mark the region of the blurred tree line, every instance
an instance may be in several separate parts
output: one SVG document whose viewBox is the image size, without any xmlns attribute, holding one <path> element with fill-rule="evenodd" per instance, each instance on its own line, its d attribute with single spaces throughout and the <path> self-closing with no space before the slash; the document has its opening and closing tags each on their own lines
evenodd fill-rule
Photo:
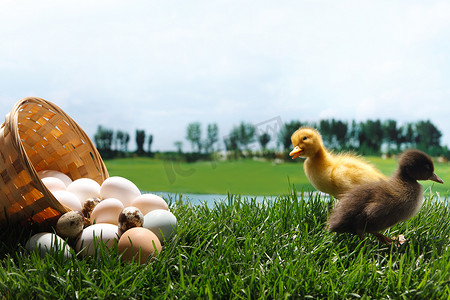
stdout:
<svg viewBox="0 0 450 300">
<path fill-rule="evenodd" d="M 132 152 L 128 151 L 128 145 L 130 141 L 130 135 L 126 132 L 119 130 L 115 132 L 111 129 L 99 125 L 94 136 L 94 142 L 101 156 L 106 159 L 120 157 L 124 157 L 133 155 L 146 156 L 152 156 L 151 148 L 153 141 L 153 135 L 151 134 L 146 135 L 144 130 L 137 129 L 135 133 L 135 140 L 137 147 L 136 151 Z"/>
<path fill-rule="evenodd" d="M 400 125 L 394 120 L 368 120 L 360 122 L 353 121 L 349 122 L 335 119 L 328 119 L 312 122 L 291 121 L 270 132 L 265 128 L 259 128 L 251 123 L 241 122 L 232 128 L 228 135 L 219 137 L 219 129 L 216 123 L 208 124 L 204 135 L 201 122 L 193 122 L 187 125 L 185 140 L 191 144 L 191 151 L 183 151 L 183 141 L 179 140 L 173 143 L 177 150 L 172 152 L 152 152 L 153 135 L 146 134 L 144 130 L 135 130 L 136 151 L 130 152 L 128 146 L 130 139 L 130 135 L 120 130 L 116 131 L 99 126 L 93 140 L 103 158 L 121 157 L 133 155 L 144 156 L 156 156 L 156 158 L 191 161 L 212 159 L 223 149 L 229 158 L 251 157 L 258 156 L 268 158 L 287 158 L 292 147 L 290 138 L 293 132 L 304 125 L 320 130 L 324 143 L 327 148 L 339 151 L 352 151 L 362 155 L 396 154 L 407 148 L 417 148 L 433 156 L 443 156 L 450 159 L 450 154 L 447 146 L 441 145 L 442 132 L 429 120 L 406 123 Z M 271 142 L 277 146 L 270 149 L 266 146 Z M 222 148 L 220 142 L 224 143 Z"/>
<path fill-rule="evenodd" d="M 279 136 L 281 142 L 285 151 L 291 148 L 291 144 L 290 137 L 295 130 L 302 126 L 309 126 L 318 129 L 321 134 L 326 147 L 340 151 L 353 151 L 363 155 L 367 155 L 396 154 L 408 148 L 416 148 L 426 152 L 433 156 L 442 156 L 449 157 L 449 151 L 446 146 L 441 145 L 441 141 L 442 133 L 430 120 L 407 123 L 400 125 L 394 120 L 369 120 L 362 122 L 348 122 L 332 119 L 327 120 L 321 120 L 317 123 L 303 123 L 298 121 L 294 121 L 285 124 Z"/>
</svg>

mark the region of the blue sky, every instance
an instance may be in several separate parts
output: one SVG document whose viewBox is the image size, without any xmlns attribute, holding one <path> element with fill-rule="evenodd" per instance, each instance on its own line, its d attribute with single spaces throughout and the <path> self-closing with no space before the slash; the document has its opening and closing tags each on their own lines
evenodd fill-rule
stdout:
<svg viewBox="0 0 450 300">
<path fill-rule="evenodd" d="M 92 137 L 99 124 L 115 130 L 122 129 L 134 135 L 135 129 L 143 129 L 154 136 L 153 149 L 174 150 L 174 141 L 183 141 L 183 150 L 191 150 L 190 144 L 185 139 L 187 123 L 201 121 L 206 132 L 206 125 L 214 122 L 219 125 L 220 136 L 226 136 L 232 127 L 243 121 L 256 124 L 275 118 L 285 123 L 292 120 L 315 121 L 325 118 L 335 118 L 343 120 L 396 119 L 401 123 L 429 119 L 443 132 L 443 144 L 450 145 L 450 2 L 443 1 L 164 1 L 2 1 L 0 12 L 0 117 L 8 113 L 16 101 L 27 96 L 36 96 L 54 102 L 70 115 Z M 133 140 L 129 148 L 136 147 Z"/>
</svg>

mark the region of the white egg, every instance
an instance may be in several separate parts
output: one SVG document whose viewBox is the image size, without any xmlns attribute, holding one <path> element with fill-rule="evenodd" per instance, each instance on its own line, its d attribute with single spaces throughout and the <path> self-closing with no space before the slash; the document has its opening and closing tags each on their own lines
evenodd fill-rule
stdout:
<svg viewBox="0 0 450 300">
<path fill-rule="evenodd" d="M 142 227 L 149 229 L 156 234 L 160 241 L 168 240 L 177 230 L 177 220 L 175 216 L 169 211 L 161 209 L 157 209 L 149 212 L 144 217 L 144 221 Z"/>
<path fill-rule="evenodd" d="M 145 215 L 149 212 L 156 209 L 160 209 L 169 210 L 168 204 L 166 202 L 163 198 L 157 195 L 153 194 L 142 194 L 134 199 L 129 206 L 133 206 L 139 208 L 143 215 Z"/>
<path fill-rule="evenodd" d="M 81 178 L 74 181 L 67 187 L 67 191 L 71 192 L 76 195 L 81 203 L 82 207 L 83 206 L 87 199 L 90 198 L 99 198 L 100 196 L 100 184 L 98 184 L 95 180 L 88 178 Z"/>
<path fill-rule="evenodd" d="M 42 170 L 37 173 L 39 178 L 41 179 L 47 177 L 55 177 L 63 181 L 66 186 L 67 187 L 72 181 L 72 180 L 69 176 L 65 174 L 60 171 L 54 170 Z"/>
<path fill-rule="evenodd" d="M 120 200 L 113 198 L 108 198 L 103 200 L 95 206 L 91 213 L 90 220 L 91 224 L 96 223 L 108 223 L 116 225 L 118 224 L 120 214 L 124 208 L 123 204 Z"/>
<path fill-rule="evenodd" d="M 74 194 L 67 191 L 54 191 L 52 193 L 57 200 L 62 204 L 70 209 L 74 211 L 81 211 L 82 207 L 80 202 L 77 196 L 74 195 Z"/>
<path fill-rule="evenodd" d="M 122 177 L 114 176 L 115 177 L 110 177 L 105 180 L 102 184 L 100 190 L 100 195 L 102 199 L 109 198 L 114 198 L 118 199 L 123 202 L 124 207 L 130 206 L 131 202 L 140 195 L 140 191 L 134 183 L 127 179 Z"/>
<path fill-rule="evenodd" d="M 52 192 L 57 191 L 62 191 L 66 190 L 66 186 L 64 182 L 60 179 L 55 177 L 45 177 L 41 179 L 42 183 L 46 186 L 46 188 Z"/>
<path fill-rule="evenodd" d="M 25 248 L 30 251 L 39 251 L 40 257 L 45 257 L 46 253 L 57 254 L 63 252 L 64 259 L 70 258 L 71 256 L 70 248 L 65 241 L 54 233 L 42 232 L 44 233 L 39 233 L 32 236 L 26 243 Z"/>
<path fill-rule="evenodd" d="M 117 225 L 100 223 L 101 224 L 96 224 L 86 227 L 79 236 L 76 243 L 75 248 L 76 251 L 81 253 L 84 256 L 89 256 L 94 255 L 97 249 L 100 247 L 102 242 L 106 248 L 111 248 L 114 246 L 114 242 L 119 240 L 119 229 Z"/>
</svg>

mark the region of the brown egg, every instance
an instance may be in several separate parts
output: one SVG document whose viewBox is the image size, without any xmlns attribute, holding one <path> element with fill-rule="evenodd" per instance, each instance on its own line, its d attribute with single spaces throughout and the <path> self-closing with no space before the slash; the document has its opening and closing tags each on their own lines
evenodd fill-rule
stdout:
<svg viewBox="0 0 450 300">
<path fill-rule="evenodd" d="M 140 264 L 146 263 L 147 259 L 155 255 L 161 251 L 162 247 L 160 242 L 157 236 L 151 231 L 145 228 L 141 227 L 135 227 L 130 229 L 123 233 L 119 240 L 118 246 L 118 250 L 119 254 L 122 254 L 121 259 L 123 261 L 134 261 Z"/>
</svg>

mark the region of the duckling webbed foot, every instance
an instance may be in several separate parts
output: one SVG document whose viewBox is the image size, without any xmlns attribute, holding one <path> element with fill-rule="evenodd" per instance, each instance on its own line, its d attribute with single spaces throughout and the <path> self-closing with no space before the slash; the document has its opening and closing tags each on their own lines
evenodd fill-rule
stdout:
<svg viewBox="0 0 450 300">
<path fill-rule="evenodd" d="M 372 234 L 377 237 L 378 240 L 383 243 L 387 245 L 391 245 L 393 241 L 394 240 L 378 232 L 369 232 Z"/>
<path fill-rule="evenodd" d="M 377 237 L 378 240 L 383 243 L 389 246 L 390 245 L 394 242 L 396 246 L 400 246 L 406 242 L 404 235 L 399 235 L 398 237 L 390 238 L 380 233 L 376 232 L 369 232 L 372 234 Z"/>
</svg>

